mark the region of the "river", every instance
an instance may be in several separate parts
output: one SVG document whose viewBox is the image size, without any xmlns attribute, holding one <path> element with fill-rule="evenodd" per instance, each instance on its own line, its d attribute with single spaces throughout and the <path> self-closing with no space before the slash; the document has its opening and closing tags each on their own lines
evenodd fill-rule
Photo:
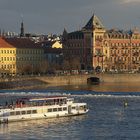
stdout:
<svg viewBox="0 0 140 140">
<path fill-rule="evenodd" d="M 88 102 L 89 111 L 87 114 L 79 116 L 58 118 L 27 121 L 19 122 L 15 122 L 7 124 L 0 124 L 0 139 L 15 140 L 36 140 L 34 139 L 40 140 L 44 139 L 51 140 L 140 140 L 140 134 L 139 132 L 140 128 L 140 87 L 139 83 L 101 83 L 103 84 L 91 86 L 85 85 L 58 86 L 52 87 L 52 86 L 45 88 L 44 86 L 39 88 L 39 87 L 34 88 L 29 90 L 7 90 L 0 91 L 0 103 L 4 103 L 5 101 L 10 100 L 17 98 L 29 96 L 35 96 L 58 95 L 68 95 L 75 98 L 76 101 L 81 102 Z M 127 100 L 128 106 L 124 108 L 124 104 Z"/>
</svg>

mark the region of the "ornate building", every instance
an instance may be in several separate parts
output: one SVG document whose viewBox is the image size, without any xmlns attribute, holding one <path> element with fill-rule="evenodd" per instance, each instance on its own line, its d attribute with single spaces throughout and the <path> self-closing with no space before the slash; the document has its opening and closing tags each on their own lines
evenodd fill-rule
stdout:
<svg viewBox="0 0 140 140">
<path fill-rule="evenodd" d="M 139 71 L 140 67 L 140 34 L 138 30 L 138 29 L 135 28 L 135 29 L 131 31 L 117 30 L 110 30 L 106 31 L 104 40 L 106 40 L 107 44 L 109 47 L 110 55 L 109 53 L 108 65 L 108 69 L 114 71 L 114 70 L 117 71 Z"/>
<path fill-rule="evenodd" d="M 64 30 L 63 35 L 63 49 L 64 59 L 67 60 L 75 58 L 73 59 L 79 59 L 79 62 L 81 69 L 91 69 L 93 68 L 97 70 L 108 71 L 133 71 L 131 70 L 139 71 L 140 67 L 140 54 L 139 56 L 140 50 L 140 34 L 137 28 L 133 30 L 127 31 L 115 29 L 107 30 L 103 25 L 96 15 L 93 15 L 84 27 L 79 31 L 77 31 L 69 33 L 68 34 L 66 30 Z"/>
</svg>

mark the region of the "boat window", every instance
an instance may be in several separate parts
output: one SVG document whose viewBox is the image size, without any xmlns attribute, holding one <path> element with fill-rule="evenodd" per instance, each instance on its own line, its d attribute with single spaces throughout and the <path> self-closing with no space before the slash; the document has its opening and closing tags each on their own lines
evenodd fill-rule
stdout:
<svg viewBox="0 0 140 140">
<path fill-rule="evenodd" d="M 37 110 L 32 110 L 32 113 L 35 114 L 37 113 Z"/>
<path fill-rule="evenodd" d="M 57 108 L 53 108 L 53 112 L 57 112 Z"/>
<path fill-rule="evenodd" d="M 52 109 L 48 109 L 48 112 L 52 112 Z"/>
<path fill-rule="evenodd" d="M 62 108 L 58 108 L 58 111 L 62 111 Z"/>
<path fill-rule="evenodd" d="M 72 107 L 72 109 L 76 109 L 76 107 Z"/>
<path fill-rule="evenodd" d="M 15 112 L 10 112 L 10 115 L 15 115 Z"/>
<path fill-rule="evenodd" d="M 27 110 L 27 114 L 31 114 L 31 110 Z"/>
<path fill-rule="evenodd" d="M 84 108 L 84 106 L 80 106 L 80 110 L 83 110 Z"/>
<path fill-rule="evenodd" d="M 16 115 L 20 115 L 20 111 L 16 111 Z"/>
<path fill-rule="evenodd" d="M 67 107 L 63 107 L 63 111 L 66 111 L 67 109 Z"/>
<path fill-rule="evenodd" d="M 26 114 L 26 111 L 21 111 L 21 114 Z"/>
</svg>

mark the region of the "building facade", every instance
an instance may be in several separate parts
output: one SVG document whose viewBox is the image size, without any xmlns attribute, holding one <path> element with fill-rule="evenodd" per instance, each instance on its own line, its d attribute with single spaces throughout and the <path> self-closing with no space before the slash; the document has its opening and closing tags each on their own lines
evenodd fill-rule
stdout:
<svg viewBox="0 0 140 140">
<path fill-rule="evenodd" d="M 7 43 L 4 39 L 0 38 L 0 77 L 2 74 L 11 73 L 16 73 L 16 48 L 13 46 Z"/>
<path fill-rule="evenodd" d="M 104 49 L 108 47 L 103 48 L 104 39 L 104 35 L 106 31 L 104 27 L 100 21 L 97 16 L 93 15 L 87 23 L 80 31 L 76 31 L 68 34 L 66 30 L 64 30 L 63 35 L 63 48 L 64 58 L 67 59 L 72 59 L 72 57 L 76 59 L 79 59 L 79 62 L 81 69 L 90 69 L 103 67 L 103 63 L 102 63 L 104 59 L 103 53 L 104 51 L 107 52 Z M 108 55 L 108 52 L 105 54 Z"/>
<path fill-rule="evenodd" d="M 93 15 L 84 27 L 79 31 L 77 31 L 69 33 L 65 30 L 64 29 L 63 36 L 63 51 L 64 59 L 79 59 L 79 64 L 82 70 L 83 69 L 94 69 L 102 71 L 139 71 L 140 69 L 140 63 L 139 65 L 140 57 L 140 34 L 137 28 L 133 30 L 126 31 L 117 29 L 111 29 L 109 30 L 105 28 L 99 19 L 96 15 Z"/>
<path fill-rule="evenodd" d="M 138 30 L 138 29 L 135 28 L 134 30 L 126 31 L 121 30 L 117 30 L 113 29 L 114 30 L 109 30 L 106 32 L 105 39 L 108 44 L 110 52 L 109 58 L 108 61 L 108 66 L 109 70 L 114 71 L 140 71 L 140 38 L 140 34 Z"/>
<path fill-rule="evenodd" d="M 43 70 L 42 66 L 45 60 L 44 53 L 44 49 L 40 47 L 36 46 L 36 44 L 27 38 L 0 38 L 0 71 L 1 75 L 13 75 L 18 74 L 33 73 L 37 73 L 42 71 Z"/>
</svg>

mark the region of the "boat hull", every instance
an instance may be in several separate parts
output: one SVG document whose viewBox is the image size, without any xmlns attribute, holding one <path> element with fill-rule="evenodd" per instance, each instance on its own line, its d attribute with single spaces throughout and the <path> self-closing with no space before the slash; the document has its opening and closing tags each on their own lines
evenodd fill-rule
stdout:
<svg viewBox="0 0 140 140">
<path fill-rule="evenodd" d="M 33 107 L 21 108 L 7 109 L 1 110 L 0 119 L 0 123 L 6 123 L 18 121 L 32 120 L 39 119 L 57 118 L 60 117 L 67 117 L 71 116 L 82 115 L 88 112 L 88 109 L 85 108 L 81 109 L 77 106 L 80 106 L 80 104 L 76 104 L 72 107 L 73 106 L 59 106 L 61 105 L 48 107 L 47 106 L 41 107 Z M 32 112 L 30 113 L 32 114 L 23 114 L 25 115 L 21 114 L 25 112 L 26 109 L 26 113 Z M 60 111 L 58 110 L 63 109 Z M 50 112 L 48 111 L 53 110 Z M 15 115 L 12 114 L 16 113 L 15 114 Z M 16 114 L 20 113 L 19 114 L 19 115 Z M 75 109 L 72 109 L 73 108 Z"/>
</svg>

